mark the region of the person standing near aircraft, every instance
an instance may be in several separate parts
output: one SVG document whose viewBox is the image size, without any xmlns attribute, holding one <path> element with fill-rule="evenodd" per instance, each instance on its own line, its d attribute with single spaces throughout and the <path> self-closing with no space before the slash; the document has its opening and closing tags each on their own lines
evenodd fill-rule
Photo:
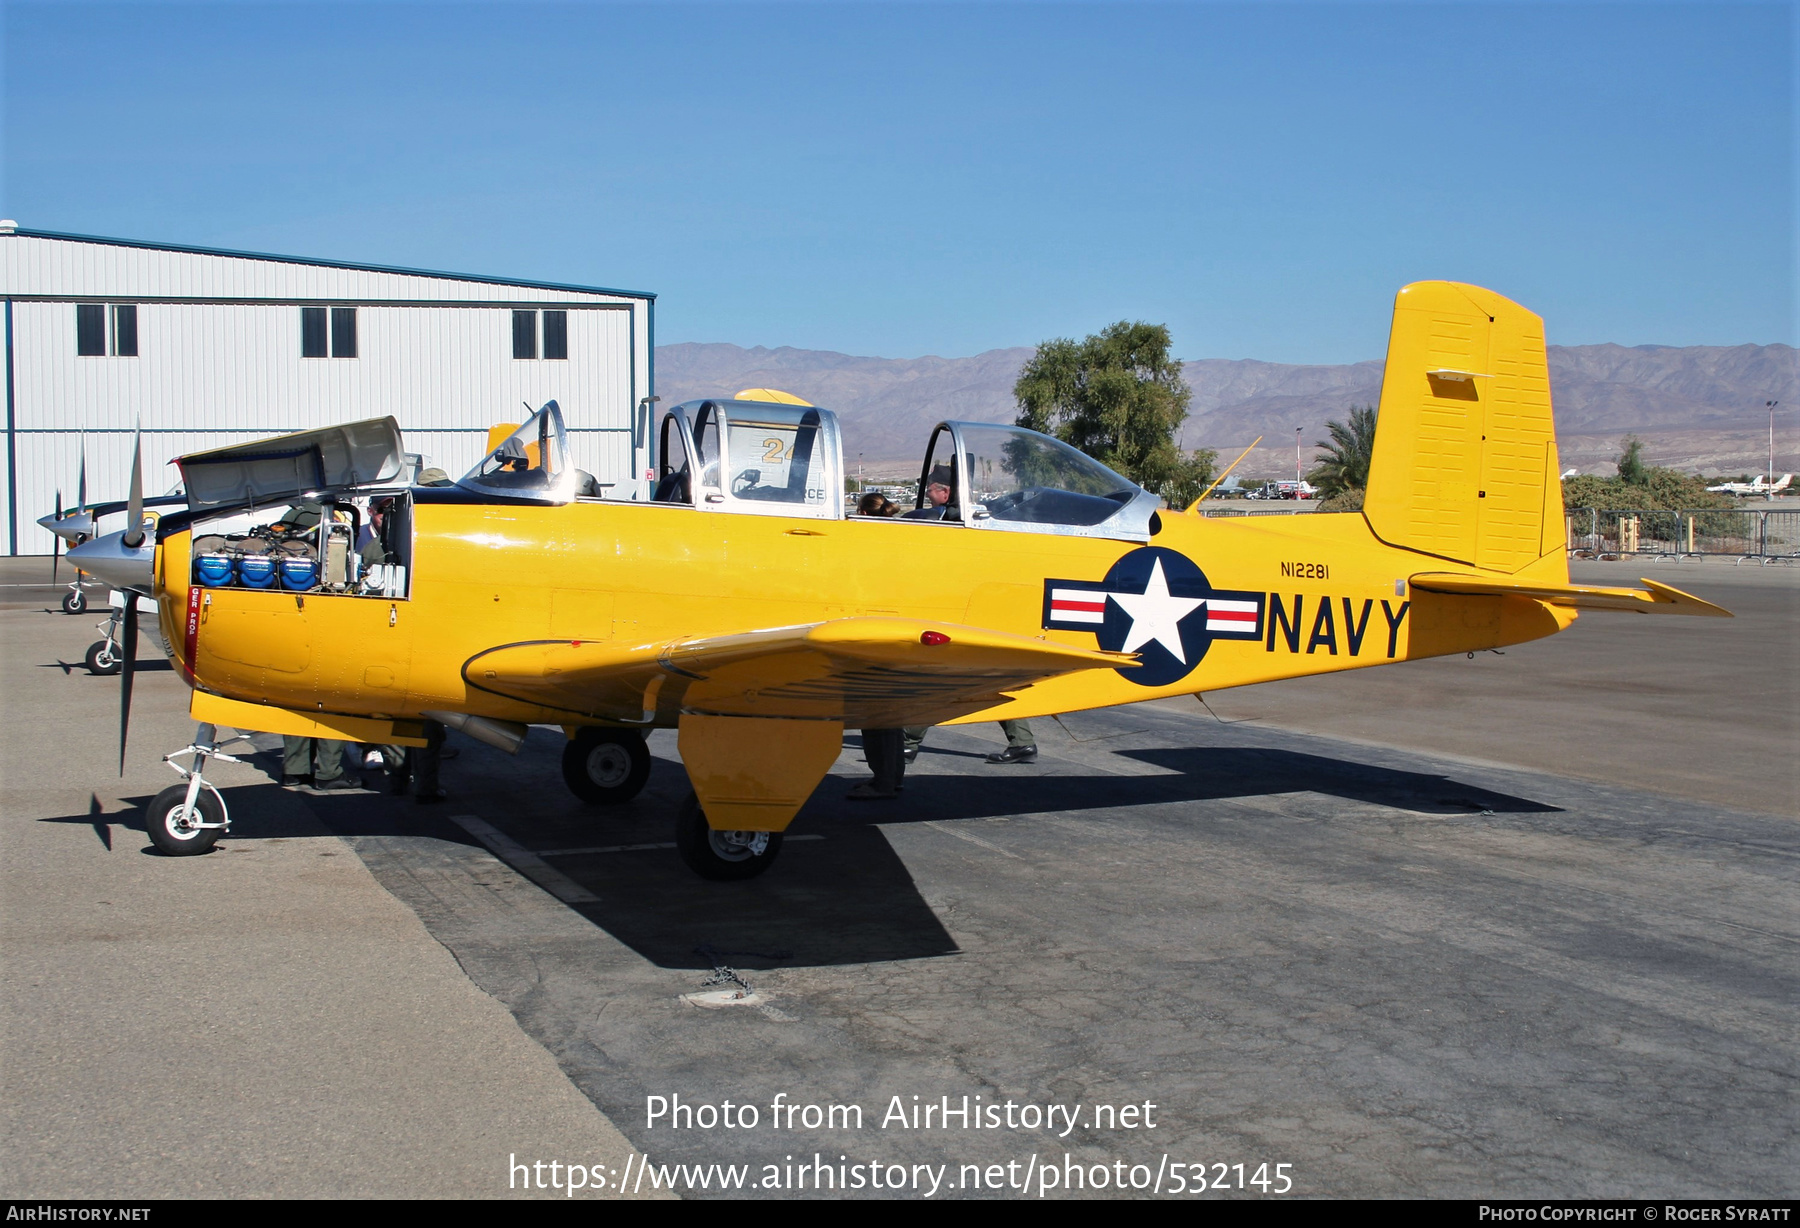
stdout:
<svg viewBox="0 0 1800 1228">
<path fill-rule="evenodd" d="M 896 728 L 861 730 L 866 760 L 873 773 L 873 779 L 858 784 L 846 795 L 849 800 L 884 800 L 893 798 L 902 790 L 906 759 L 904 752 L 903 730 Z"/>
<path fill-rule="evenodd" d="M 862 757 L 869 762 L 869 771 L 875 772 L 875 780 L 865 780 L 845 795 L 853 801 L 877 801 L 898 796 L 905 776 L 905 766 L 918 757 L 918 749 L 906 749 L 911 729 L 863 729 L 862 734 Z M 869 492 L 857 501 L 857 515 L 881 519 L 895 514 L 900 508 L 883 493 Z M 925 490 L 929 508 L 941 508 L 950 501 L 949 483 L 931 483 Z M 917 513 L 906 513 L 915 519 Z"/>
<path fill-rule="evenodd" d="M 1025 720 L 1006 720 L 998 723 L 1008 742 L 1007 749 L 987 756 L 985 761 L 991 764 L 1034 763 L 1038 754 L 1034 736 L 1029 722 Z"/>
<path fill-rule="evenodd" d="M 343 771 L 343 753 L 349 743 L 340 740 L 311 738 L 283 735 L 283 787 L 300 788 L 309 784 L 318 791 L 344 791 L 361 789 L 361 780 Z"/>
<path fill-rule="evenodd" d="M 986 756 L 986 762 L 993 764 L 1034 763 L 1038 753 L 1030 723 L 1026 720 L 1006 720 L 998 723 L 1008 742 L 1007 749 Z M 931 726 L 910 726 L 903 729 L 903 759 L 907 764 L 915 761 Z"/>
<path fill-rule="evenodd" d="M 396 745 L 384 748 L 383 753 L 394 766 L 390 770 L 389 793 L 395 795 L 404 795 L 411 781 L 416 804 L 437 804 L 447 799 L 448 793 L 439 785 L 439 770 L 447 731 L 442 724 L 434 720 L 425 720 L 423 724 L 423 733 L 428 745 L 422 748 L 409 748 Z"/>
</svg>

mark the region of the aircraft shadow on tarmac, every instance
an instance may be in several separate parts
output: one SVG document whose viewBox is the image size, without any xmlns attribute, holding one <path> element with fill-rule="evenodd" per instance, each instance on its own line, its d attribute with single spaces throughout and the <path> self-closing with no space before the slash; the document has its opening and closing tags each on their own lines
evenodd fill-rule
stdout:
<svg viewBox="0 0 1800 1228">
<path fill-rule="evenodd" d="M 173 673 L 173 665 L 166 659 L 156 658 L 154 659 L 140 659 L 135 663 L 133 672 L 137 674 L 152 673 Z M 88 676 L 92 676 L 84 661 L 66 662 L 59 659 L 52 662 L 41 663 L 39 667 L 49 669 L 59 669 L 65 676 L 78 669 Z M 119 683 L 109 680 L 109 685 L 116 687 Z"/>
<path fill-rule="evenodd" d="M 741 969 L 870 963 L 951 955 L 959 950 L 881 829 L 886 825 L 1121 809 L 1291 794 L 1316 794 L 1406 811 L 1451 815 L 1555 812 L 1553 806 L 1468 785 L 1448 776 L 1387 768 L 1278 748 L 1202 747 L 1119 750 L 1119 755 L 1167 769 L 1169 774 L 1149 776 L 1038 774 L 984 768 L 971 775 L 914 773 L 899 801 L 859 805 L 843 801 L 844 777 L 829 776 L 790 830 L 796 836 L 771 874 L 745 883 L 709 883 L 692 876 L 671 847 L 556 856 L 554 869 L 600 898 L 569 907 L 652 963 L 665 968 L 705 969 L 722 962 Z M 603 813 L 547 801 L 541 813 L 523 813 L 490 789 L 472 773 L 449 807 L 423 807 L 373 791 L 312 797 L 301 807 L 275 783 L 232 786 L 224 791 L 234 818 L 229 843 L 320 835 L 320 821 L 335 835 L 407 837 L 479 846 L 448 814 L 475 810 L 501 823 L 512 840 L 538 851 L 581 845 L 667 844 L 670 800 L 686 790 L 680 764 L 658 757 L 648 793 L 631 804 Z M 97 800 L 87 813 L 42 821 L 89 824 L 111 849 L 113 826 L 143 830 L 143 797 L 134 811 L 101 816 Z M 404 883 L 386 883 L 405 899 Z M 471 768 L 487 768 L 479 751 Z"/>
<path fill-rule="evenodd" d="M 1169 775 L 1142 776 L 1049 774 L 1024 776 L 1015 769 L 988 770 L 979 775 L 909 775 L 905 802 L 868 816 L 880 823 L 985 818 L 1311 793 L 1416 813 L 1449 815 L 1558 812 L 1558 807 L 1469 785 L 1447 776 L 1380 767 L 1279 748 L 1233 747 L 1121 749 L 1117 754 L 1169 770 Z"/>
<path fill-rule="evenodd" d="M 222 790 L 232 815 L 231 839 L 292 839 L 316 837 L 322 834 L 317 819 L 271 803 L 285 793 L 277 784 L 230 786 Z M 120 847 L 114 829 L 125 829 L 147 837 L 145 811 L 152 799 L 150 794 L 122 798 L 132 809 L 105 813 L 97 797 L 91 795 L 88 811 L 83 814 L 46 817 L 38 821 L 43 823 L 91 826 L 101 844 L 110 852 Z M 148 855 L 162 856 L 153 846 L 145 842 L 140 850 Z"/>
</svg>

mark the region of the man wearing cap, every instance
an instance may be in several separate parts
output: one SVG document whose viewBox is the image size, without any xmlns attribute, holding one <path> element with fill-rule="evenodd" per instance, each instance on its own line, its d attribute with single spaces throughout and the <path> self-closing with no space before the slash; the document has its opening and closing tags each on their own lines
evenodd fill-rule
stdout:
<svg viewBox="0 0 1800 1228">
<path fill-rule="evenodd" d="M 952 518 L 952 511 L 954 479 L 950 466 L 940 465 L 933 469 L 926 480 L 921 506 L 902 514 L 901 519 L 941 520 Z"/>
</svg>

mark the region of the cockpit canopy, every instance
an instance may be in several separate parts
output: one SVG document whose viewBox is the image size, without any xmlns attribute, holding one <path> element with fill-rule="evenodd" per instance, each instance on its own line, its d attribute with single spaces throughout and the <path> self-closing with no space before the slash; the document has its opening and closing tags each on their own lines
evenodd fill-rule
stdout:
<svg viewBox="0 0 1800 1228">
<path fill-rule="evenodd" d="M 932 434 L 912 509 L 900 518 L 1008 531 L 1149 540 L 1157 498 L 1092 458 L 1055 439 L 1023 428 L 985 423 L 944 422 Z M 659 441 L 659 477 L 652 500 L 712 511 L 827 519 L 844 517 L 842 446 L 834 413 L 802 403 L 720 398 L 686 402 L 671 409 L 663 419 Z"/>
<path fill-rule="evenodd" d="M 841 447 L 835 415 L 809 405 L 728 399 L 712 399 L 679 404 L 664 419 L 660 444 L 660 478 L 653 498 L 663 502 L 691 503 L 698 507 L 742 513 L 833 519 L 841 515 Z"/>
<path fill-rule="evenodd" d="M 1151 518 L 1159 506 L 1156 497 L 1091 457 L 1051 437 L 1021 427 L 984 423 L 944 422 L 934 431 L 921 474 L 915 508 L 908 517 L 959 522 L 971 527 L 1026 532 L 1148 540 L 1152 530 Z"/>
<path fill-rule="evenodd" d="M 550 503 L 567 503 L 576 498 L 577 470 L 570 461 L 565 430 L 559 406 L 553 399 L 531 416 L 458 481 L 457 485 L 482 494 Z"/>
</svg>

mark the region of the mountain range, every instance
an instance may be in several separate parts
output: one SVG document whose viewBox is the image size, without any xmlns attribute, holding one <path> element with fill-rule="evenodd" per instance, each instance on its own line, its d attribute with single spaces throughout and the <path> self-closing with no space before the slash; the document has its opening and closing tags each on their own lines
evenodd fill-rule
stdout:
<svg viewBox="0 0 1800 1228">
<path fill-rule="evenodd" d="M 1650 462 L 1713 472 L 1759 472 L 1765 463 L 1768 399 L 1800 409 L 1800 369 L 1795 348 L 1787 345 L 1673 346 L 1550 346 L 1548 356 L 1563 461 L 1587 472 L 1609 469 L 1622 433 L 1639 434 Z M 919 460 L 933 424 L 941 420 L 1011 421 L 1016 412 L 1011 386 L 1033 350 L 1023 347 L 993 350 L 965 358 L 890 359 L 793 348 L 742 347 L 724 343 L 680 343 L 657 347 L 657 387 L 663 405 L 755 387 L 779 388 L 839 412 L 848 466 L 898 474 Z M 1294 428 L 1299 425 L 1308 458 L 1328 419 L 1343 419 L 1351 405 L 1377 402 L 1384 364 L 1377 360 L 1337 365 L 1293 365 L 1250 360 L 1198 359 L 1182 364 L 1193 397 L 1181 440 L 1186 447 L 1214 447 L 1226 462 L 1259 435 L 1265 440 L 1238 471 L 1248 477 L 1292 473 Z M 1800 432 L 1777 416 L 1777 465 L 1800 470 Z"/>
</svg>

